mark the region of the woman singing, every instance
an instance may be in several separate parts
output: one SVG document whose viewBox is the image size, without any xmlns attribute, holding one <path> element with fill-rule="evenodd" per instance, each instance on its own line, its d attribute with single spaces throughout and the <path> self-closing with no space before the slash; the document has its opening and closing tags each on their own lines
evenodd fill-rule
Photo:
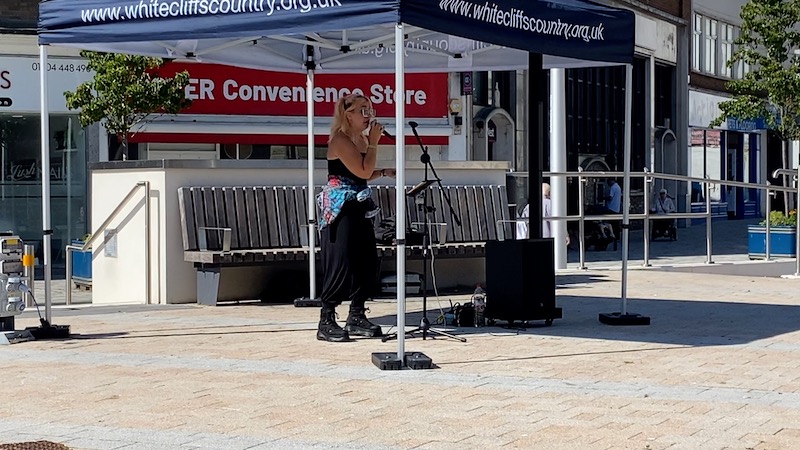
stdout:
<svg viewBox="0 0 800 450">
<path fill-rule="evenodd" d="M 383 334 L 381 328 L 367 320 L 365 302 L 372 294 L 377 278 L 377 252 L 372 219 L 379 212 L 373 203 L 367 182 L 382 176 L 394 176 L 394 171 L 388 169 L 376 170 L 377 148 L 384 126 L 375 120 L 371 101 L 362 95 L 353 94 L 339 99 L 336 105 L 327 152 L 328 182 L 317 199 L 320 209 L 321 257 L 323 276 L 321 315 L 316 339 L 334 342 L 350 341 L 350 334 L 377 338 Z M 347 299 L 351 303 L 344 329 L 337 324 L 335 308 Z"/>
</svg>

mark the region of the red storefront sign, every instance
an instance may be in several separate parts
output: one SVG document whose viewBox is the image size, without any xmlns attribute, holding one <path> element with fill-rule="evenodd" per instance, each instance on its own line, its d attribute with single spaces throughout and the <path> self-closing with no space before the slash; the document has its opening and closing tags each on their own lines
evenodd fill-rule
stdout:
<svg viewBox="0 0 800 450">
<path fill-rule="evenodd" d="M 193 99 L 193 104 L 183 114 L 267 115 L 274 116 L 306 116 L 306 74 L 273 72 L 211 64 L 169 63 L 161 71 L 166 77 L 185 70 L 191 75 L 190 85 L 186 87 L 187 97 Z M 394 117 L 394 74 L 323 74 L 315 76 L 315 116 L 332 116 L 335 103 L 340 97 L 357 91 L 370 98 L 379 117 Z M 413 118 L 441 118 L 447 116 L 448 92 L 448 77 L 446 73 L 405 74 L 405 116 Z"/>
</svg>

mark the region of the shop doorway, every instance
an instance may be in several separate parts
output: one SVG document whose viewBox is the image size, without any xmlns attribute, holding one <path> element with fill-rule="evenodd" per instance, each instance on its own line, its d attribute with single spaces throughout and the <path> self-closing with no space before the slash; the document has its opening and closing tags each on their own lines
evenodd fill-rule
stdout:
<svg viewBox="0 0 800 450">
<path fill-rule="evenodd" d="M 513 165 L 515 154 L 515 124 L 509 113 L 501 108 L 490 108 L 484 108 L 477 112 L 473 121 L 473 147 L 472 152 L 473 160 L 480 161 L 507 161 Z"/>
<path fill-rule="evenodd" d="M 725 154 L 725 168 L 724 166 L 725 179 L 729 181 L 744 181 L 743 158 L 743 142 L 741 133 L 726 133 Z M 725 186 L 724 189 L 726 197 L 727 207 L 727 214 L 729 219 L 739 219 L 744 217 L 744 195 L 743 188 L 739 187 Z"/>
</svg>

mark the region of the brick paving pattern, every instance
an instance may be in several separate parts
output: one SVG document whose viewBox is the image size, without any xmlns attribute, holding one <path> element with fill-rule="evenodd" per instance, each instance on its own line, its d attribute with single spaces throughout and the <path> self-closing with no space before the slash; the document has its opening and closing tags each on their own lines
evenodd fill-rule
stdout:
<svg viewBox="0 0 800 450">
<path fill-rule="evenodd" d="M 397 343 L 364 338 L 340 345 L 315 340 L 317 309 L 247 303 L 210 307 L 187 305 L 93 307 L 80 304 L 54 307 L 54 323 L 71 325 L 74 336 L 70 340 L 26 342 L 0 348 L 1 386 L 0 443 L 50 441 L 76 449 L 437 449 L 796 449 L 800 433 L 800 280 L 637 270 L 629 272 L 628 311 L 651 316 L 652 326 L 611 327 L 598 322 L 597 313 L 620 311 L 618 270 L 563 271 L 558 277 L 558 303 L 565 315 L 550 327 L 535 322 L 528 329 L 482 328 L 447 329 L 469 340 L 409 338 L 405 350 L 425 352 L 438 367 L 432 370 L 379 371 L 370 361 L 371 352 L 396 351 Z M 394 301 L 371 301 L 371 316 L 384 325 L 396 323 Z M 409 299 L 407 324 L 419 323 L 420 300 Z M 28 310 L 18 321 L 18 327 L 36 325 L 35 312 Z M 435 318 L 440 303 L 434 297 L 428 302 Z"/>
</svg>

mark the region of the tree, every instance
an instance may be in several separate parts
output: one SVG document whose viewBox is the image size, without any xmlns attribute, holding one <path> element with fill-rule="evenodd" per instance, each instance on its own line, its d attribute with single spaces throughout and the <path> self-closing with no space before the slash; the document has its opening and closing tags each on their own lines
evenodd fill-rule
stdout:
<svg viewBox="0 0 800 450">
<path fill-rule="evenodd" d="M 109 132 L 117 136 L 120 146 L 115 159 L 127 159 L 128 143 L 132 128 L 144 121 L 153 114 L 176 114 L 190 105 L 191 101 L 186 98 L 184 89 L 189 82 L 189 73 L 184 71 L 172 77 L 163 77 L 158 74 L 158 70 L 165 62 L 160 58 L 121 54 L 82 51 L 80 55 L 88 60 L 88 68 L 95 73 L 93 79 L 78 86 L 75 92 L 64 92 L 69 109 L 80 109 L 80 122 L 85 127 L 102 120 Z"/>
<path fill-rule="evenodd" d="M 782 142 L 782 161 L 784 169 L 788 167 L 788 142 L 800 139 L 800 56 L 798 46 L 800 42 L 800 0 L 751 0 L 740 9 L 742 22 L 740 37 L 735 41 L 736 49 L 728 63 L 729 68 L 738 63 L 747 63 L 752 69 L 743 78 L 727 82 L 726 87 L 733 95 L 732 99 L 719 104 L 721 115 L 710 124 L 711 128 L 719 126 L 726 118 L 753 119 L 763 118 L 768 128 L 776 133 Z M 784 198 L 786 213 L 791 207 L 791 195 L 786 191 Z M 783 185 L 788 185 L 788 178 L 784 175 Z"/>
</svg>

